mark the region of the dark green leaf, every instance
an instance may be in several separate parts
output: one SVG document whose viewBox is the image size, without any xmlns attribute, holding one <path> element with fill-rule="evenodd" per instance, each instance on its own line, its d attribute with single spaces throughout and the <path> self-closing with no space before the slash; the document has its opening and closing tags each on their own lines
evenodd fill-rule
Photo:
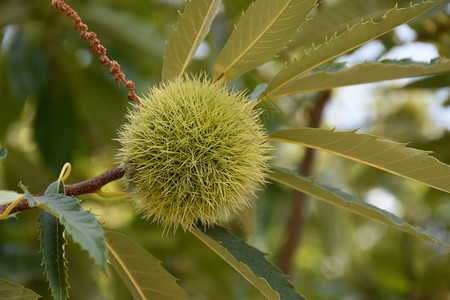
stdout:
<svg viewBox="0 0 450 300">
<path fill-rule="evenodd" d="M 40 251 L 43 256 L 43 264 L 45 268 L 45 271 L 52 295 L 54 300 L 67 299 L 68 297 L 68 277 L 67 272 L 68 270 L 65 257 L 65 252 L 64 248 L 66 243 L 64 236 L 64 227 L 61 225 L 56 217 L 44 210 L 41 210 L 39 219 L 40 235 L 40 240 L 41 246 Z"/>
<path fill-rule="evenodd" d="M 49 67 L 49 58 L 41 47 L 41 45 L 35 42 L 28 36 L 24 32 L 22 28 L 20 28 L 12 35 L 8 65 L 8 76 L 10 86 L 12 91 L 16 97 L 24 101 L 31 96 L 36 96 L 43 87 L 47 84 Z"/>
<path fill-rule="evenodd" d="M 20 285 L 15 284 L 0 278 L 0 300 L 34 300 L 40 298 L 40 296 L 34 292 L 28 289 L 27 289 Z"/>
<path fill-rule="evenodd" d="M 215 226 L 204 230 L 194 228 L 190 231 L 221 257 L 261 292 L 267 299 L 305 299 L 294 288 L 279 269 L 265 258 L 266 254 L 249 245 L 229 232 L 225 229 L 219 226 Z"/>
<path fill-rule="evenodd" d="M 6 67 L 7 63 L 6 58 L 8 57 L 2 57 L 0 54 L 0 89 L 1 93 L 0 110 L 0 139 L 4 139 L 5 135 L 8 130 L 9 126 L 20 117 L 20 113 L 24 105 L 25 101 L 20 100 L 13 95 L 13 91 L 11 90 L 10 79 L 7 73 Z"/>
<path fill-rule="evenodd" d="M 28 191 L 24 191 L 29 202 L 30 206 L 36 206 L 42 208 L 56 217 L 59 218 L 60 223 L 64 226 L 66 231 L 71 235 L 74 241 L 80 244 L 83 249 L 87 250 L 90 255 L 99 266 L 104 270 L 106 265 L 106 250 L 105 241 L 102 228 L 97 221 L 94 214 L 89 211 L 84 210 L 81 206 L 78 199 L 58 194 L 47 194 L 37 197 L 32 196 Z"/>
<path fill-rule="evenodd" d="M 56 217 L 44 210 L 41 210 L 39 219 L 40 233 L 40 242 L 41 246 L 40 251 L 43 256 L 43 264 L 52 295 L 54 300 L 62 300 L 68 298 L 68 271 L 67 262 L 65 258 L 65 249 L 66 241 L 64 235 L 64 228 Z M 58 181 L 51 184 L 47 189 L 46 194 L 64 194 L 64 185 L 62 181 Z"/>
</svg>

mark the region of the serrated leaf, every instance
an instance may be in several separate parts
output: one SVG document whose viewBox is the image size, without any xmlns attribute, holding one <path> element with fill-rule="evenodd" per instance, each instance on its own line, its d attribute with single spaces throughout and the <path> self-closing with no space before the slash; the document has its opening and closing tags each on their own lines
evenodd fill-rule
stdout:
<svg viewBox="0 0 450 300">
<path fill-rule="evenodd" d="M 195 228 L 189 230 L 222 258 L 256 288 L 268 299 L 296 299 L 305 300 L 305 298 L 298 293 L 280 270 L 265 258 L 266 254 L 247 244 L 242 240 L 233 235 L 225 229 L 217 225 L 213 227 L 203 230 Z"/>
<path fill-rule="evenodd" d="M 365 217 L 371 219 L 399 230 L 421 238 L 434 243 L 450 248 L 450 245 L 428 234 L 421 228 L 408 224 L 393 214 L 365 202 L 351 195 L 334 188 L 319 184 L 308 178 L 273 167 L 272 166 L 270 175 L 268 177 L 272 180 L 280 183 L 311 196 Z"/>
<path fill-rule="evenodd" d="M 245 13 L 240 19 L 223 49 L 219 55 L 216 62 L 214 77 L 219 78 L 225 78 L 226 81 L 231 81 L 241 74 L 250 70 L 270 60 L 285 47 L 291 37 L 305 21 L 308 14 L 315 6 L 317 0 L 259 0 L 252 3 Z"/>
<path fill-rule="evenodd" d="M 368 134 L 358 134 L 354 131 L 346 131 L 338 132 L 333 130 L 313 128 L 299 128 L 277 131 L 269 136 L 270 140 L 290 143 L 329 152 L 336 155 L 366 164 L 396 175 L 425 184 L 431 187 L 450 193 L 450 166 L 441 162 L 435 158 L 429 155 L 429 152 L 407 147 L 405 144 L 381 140 L 376 136 Z"/>
<path fill-rule="evenodd" d="M 410 5 L 411 0 L 398 0 L 394 1 L 390 0 L 360 1 L 343 0 L 341 1 L 327 1 L 322 4 L 313 16 L 313 20 L 302 25 L 301 30 L 292 37 L 292 41 L 287 45 L 287 49 L 290 53 L 309 48 L 314 43 L 321 42 L 327 36 L 331 36 L 336 32 L 339 34 L 346 30 L 348 26 L 352 26 L 362 20 L 371 20 L 369 19 L 379 20 L 390 9 L 394 3 L 399 3 L 399 6 L 402 7 Z"/>
<path fill-rule="evenodd" d="M 43 256 L 43 264 L 45 268 L 45 272 L 48 280 L 53 299 L 57 300 L 64 299 L 68 299 L 68 289 L 69 285 L 68 280 L 68 271 L 67 262 L 65 258 L 65 249 L 66 241 L 64 235 L 64 228 L 56 217 L 44 210 L 41 210 L 39 219 L 40 237 L 40 251 Z M 46 190 L 45 194 L 65 194 L 63 181 L 58 181 L 51 184 Z"/>
<path fill-rule="evenodd" d="M 190 299 L 186 292 L 176 283 L 176 278 L 174 277 L 161 266 L 160 261 L 148 252 L 141 246 L 126 236 L 116 232 L 108 231 L 104 233 L 107 240 L 106 244 L 108 248 L 108 260 L 127 286 L 133 296 L 134 300 L 155 299 L 167 300 Z"/>
<path fill-rule="evenodd" d="M 68 282 L 67 267 L 64 248 L 66 243 L 64 236 L 64 227 L 59 222 L 57 218 L 44 210 L 41 210 L 39 221 L 41 246 L 40 251 L 43 255 L 43 263 L 45 267 L 45 271 L 52 295 L 54 300 L 64 299 L 68 299 Z"/>
<path fill-rule="evenodd" d="M 102 229 L 96 219 L 94 214 L 89 211 L 84 210 L 81 206 L 78 199 L 63 195 L 57 194 L 44 194 L 43 196 L 35 197 L 31 195 L 28 191 L 25 191 L 26 198 L 28 199 L 30 206 L 36 206 L 45 210 L 58 218 L 60 222 L 64 227 L 66 231 L 70 234 L 75 242 L 79 243 L 82 248 L 86 250 L 103 271 L 105 270 L 106 264 L 106 247 Z"/>
<path fill-rule="evenodd" d="M 445 88 L 450 86 L 450 72 L 445 72 L 447 73 L 440 74 L 435 76 L 429 77 L 415 81 L 403 87 L 403 88 L 420 89 L 426 88 L 427 89 L 441 88 Z"/>
<path fill-rule="evenodd" d="M 0 278 L 0 300 L 34 300 L 39 298 L 42 297 L 31 290 L 27 289 L 20 285 L 15 284 L 8 281 Z"/>
<path fill-rule="evenodd" d="M 303 75 L 324 63 L 333 59 L 340 55 L 352 50 L 363 44 L 376 38 L 432 8 L 445 0 L 437 0 L 433 1 L 425 1 L 419 4 L 415 4 L 405 8 L 397 8 L 397 5 L 386 13 L 380 22 L 371 21 L 362 21 L 349 28 L 340 35 L 334 34 L 330 39 L 326 39 L 325 42 L 317 47 L 313 46 L 310 50 L 295 60 L 288 66 L 279 72 L 272 80 L 269 84 L 265 92 L 265 96 L 270 96 L 299 77 Z"/>
<path fill-rule="evenodd" d="M 211 25 L 219 9 L 220 4 L 220 0 L 187 0 L 184 13 L 179 18 L 178 25 L 172 33 L 168 44 L 162 72 L 162 81 L 174 80 L 181 77 L 185 71 L 188 64 L 194 56 L 198 48 L 208 33 Z"/>
<path fill-rule="evenodd" d="M 344 68 L 345 64 L 339 63 L 330 65 L 324 70 L 314 71 L 296 79 L 273 93 L 272 96 L 277 96 L 330 89 L 343 86 L 353 85 L 395 79 L 428 75 L 448 71 L 450 71 L 450 60 L 443 58 L 437 58 L 428 63 L 421 63 L 412 61 L 408 59 L 396 61 L 394 60 L 386 60 L 378 62 L 368 62 Z"/>
</svg>

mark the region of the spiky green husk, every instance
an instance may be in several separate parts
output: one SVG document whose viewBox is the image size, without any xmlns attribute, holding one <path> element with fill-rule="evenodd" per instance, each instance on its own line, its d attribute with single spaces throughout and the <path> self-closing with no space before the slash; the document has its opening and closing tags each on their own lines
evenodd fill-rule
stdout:
<svg viewBox="0 0 450 300">
<path fill-rule="evenodd" d="M 251 198 L 264 181 L 267 170 L 267 152 L 269 148 L 265 136 L 265 131 L 259 121 L 258 112 L 253 109 L 247 97 L 242 93 L 230 92 L 227 87 L 219 83 L 214 83 L 204 78 L 189 78 L 164 84 L 159 88 L 153 88 L 142 106 L 138 106 L 128 114 L 128 123 L 123 126 L 119 134 L 119 140 L 123 146 L 119 154 L 120 159 L 126 167 L 126 180 L 129 190 L 137 201 L 139 209 L 147 219 L 151 217 L 166 228 L 181 226 L 186 229 L 198 223 L 208 226 L 227 218 L 233 213 L 251 205 Z"/>
</svg>

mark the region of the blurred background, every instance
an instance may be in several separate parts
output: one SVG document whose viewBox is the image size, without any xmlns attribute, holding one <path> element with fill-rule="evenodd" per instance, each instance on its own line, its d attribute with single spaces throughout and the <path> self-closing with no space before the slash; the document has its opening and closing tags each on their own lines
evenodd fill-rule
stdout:
<svg viewBox="0 0 450 300">
<path fill-rule="evenodd" d="M 64 163 L 71 162 L 73 170 L 67 183 L 73 183 L 93 177 L 117 165 L 117 132 L 130 105 L 126 99 L 127 89 L 116 86 L 107 68 L 101 68 L 97 57 L 90 53 L 88 44 L 73 30 L 72 22 L 51 6 L 51 0 L 1 0 L 0 8 L 0 140 L 9 152 L 7 158 L 0 161 L 0 189 L 16 190 L 20 180 L 34 193 L 44 190 L 48 184 L 56 180 Z M 297 245 L 291 252 L 292 260 L 288 262 L 292 281 L 297 290 L 309 299 L 409 299 L 413 300 L 450 299 L 450 256 L 448 250 L 313 199 L 303 199 L 299 202 L 300 224 Z M 264 110 L 262 117 L 269 132 L 286 127 L 316 126 L 372 133 L 397 142 L 409 142 L 412 147 L 434 151 L 434 156 L 443 162 L 450 163 L 450 73 L 430 77 L 377 83 L 267 100 L 261 106 Z M 82 205 L 96 214 L 105 228 L 127 234 L 157 257 L 194 299 L 263 299 L 261 295 L 236 272 L 192 235 L 181 231 L 162 236 L 162 229 L 141 219 L 127 198 L 103 199 L 94 195 L 82 195 Z M 133 0 L 75 0 L 69 2 L 106 47 L 109 58 L 118 61 L 127 77 L 135 82 L 139 95 L 145 95 L 150 87 L 158 84 L 167 39 L 184 5 L 182 0 L 137 1 Z M 444 240 L 449 240 L 450 214 L 449 195 L 363 165 L 323 153 L 316 153 L 315 159 L 305 158 L 305 150 L 297 146 L 277 144 L 272 163 L 290 169 L 306 170 L 305 163 L 311 164 L 306 173 L 324 184 L 339 188 L 386 210 Z M 409 23 L 337 60 L 353 64 L 367 60 L 412 58 L 427 62 L 437 56 L 450 56 L 450 6 L 448 2 Z M 278 60 L 268 63 L 233 82 L 234 87 L 252 92 L 259 84 L 266 83 L 282 65 L 282 59 L 290 59 L 313 43 L 319 43 L 336 28 L 340 31 L 364 18 L 380 18 L 396 1 L 323 0 L 323 4 Z M 258 196 L 254 209 L 246 211 L 225 225 L 250 244 L 269 254 L 268 259 L 278 265 L 286 264 L 286 244 L 291 226 L 289 220 L 293 209 L 292 200 L 298 196 L 290 188 L 270 183 Z M 40 261 L 37 225 L 38 211 L 30 209 L 0 223 L 0 277 L 34 290 L 46 299 L 50 297 Z M 112 269 L 107 276 L 101 273 L 84 251 L 69 241 L 67 252 L 72 299 L 131 299 L 131 295 Z M 211 71 L 214 62 L 241 13 L 252 2 L 248 0 L 225 0 L 210 33 L 191 64 L 189 72 Z M 104 187 L 108 191 L 121 190 L 120 182 L 116 182 Z M 398 1 L 400 6 L 408 5 L 409 1 Z"/>
</svg>

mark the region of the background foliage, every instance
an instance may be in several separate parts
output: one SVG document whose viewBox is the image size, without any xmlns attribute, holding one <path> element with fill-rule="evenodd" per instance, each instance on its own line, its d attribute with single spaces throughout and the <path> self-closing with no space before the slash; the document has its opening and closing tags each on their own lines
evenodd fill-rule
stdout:
<svg viewBox="0 0 450 300">
<path fill-rule="evenodd" d="M 114 140 L 127 108 L 125 89 L 117 87 L 88 50 L 88 46 L 73 30 L 70 22 L 46 1 L 7 0 L 0 3 L 1 47 L 0 52 L 0 140 L 8 150 L 8 158 L 0 162 L 0 189 L 18 190 L 17 184 L 21 179 L 34 193 L 44 190 L 58 175 L 62 165 L 72 161 L 73 171 L 68 183 L 84 180 L 113 167 L 118 142 Z M 445 299 L 449 296 L 450 261 L 447 250 L 312 199 L 307 201 L 302 229 L 293 267 L 292 282 L 303 295 L 311 299 Z M 81 197 L 83 207 L 94 211 L 106 228 L 127 234 L 157 257 L 170 272 L 183 280 L 179 283 L 194 299 L 261 299 L 261 295 L 238 274 L 193 236 L 182 231 L 162 237 L 162 229 L 140 219 L 125 199 L 107 200 L 88 195 Z M 111 58 L 119 61 L 128 78 L 136 83 L 138 94 L 146 93 L 148 87 L 160 81 L 165 42 L 184 5 L 183 1 L 80 1 L 70 3 L 105 45 Z M 434 149 L 436 158 L 450 164 L 450 128 L 431 113 L 449 114 L 448 73 L 405 86 L 403 82 L 365 86 L 373 100 L 365 111 L 355 111 L 363 116 L 346 115 L 349 119 L 357 117 L 362 132 L 369 132 L 425 150 Z M 321 182 L 340 188 L 367 200 L 383 196 L 406 222 L 418 225 L 444 240 L 450 226 L 450 206 L 447 194 L 350 161 L 320 153 L 314 168 Z M 40 264 L 38 233 L 35 225 L 39 216 L 39 211 L 29 210 L 0 223 L 0 277 L 23 285 L 48 299 L 49 295 Z M 233 231 L 254 246 L 273 255 L 268 258 L 277 263 L 281 258 L 293 190 L 277 184 L 271 184 L 261 193 L 255 210 L 245 212 L 229 224 Z M 111 269 L 109 277 L 104 276 L 89 257 L 75 243 L 67 244 L 71 299 L 131 299 L 131 294 Z M 205 44 L 210 50 L 195 59 L 187 71 L 212 70 L 212 63 L 218 55 L 240 14 L 251 1 L 226 0 L 213 24 Z M 309 93 L 301 96 L 268 100 L 264 119 L 269 130 L 309 125 L 308 113 L 322 93 Z M 416 40 L 434 45 L 441 56 L 449 56 L 450 43 L 448 5 L 429 12 L 409 25 L 416 34 Z M 353 5 L 338 5 L 342 1 L 327 1 L 316 13 L 332 16 L 327 19 L 334 24 L 352 24 L 361 11 L 357 1 L 345 0 Z M 342 101 L 343 93 L 359 95 L 360 87 L 353 90 L 334 90 L 326 107 L 322 128 L 345 127 L 332 112 Z M 275 62 L 246 74 L 233 84 L 251 90 L 274 74 Z M 299 146 L 277 145 L 279 160 L 273 163 L 292 168 L 300 163 L 303 153 Z M 378 41 L 385 48 L 378 56 L 406 42 L 400 34 L 389 33 Z M 376 17 L 391 6 L 392 1 L 374 1 L 367 14 Z M 293 44 L 299 50 L 311 43 L 300 34 Z M 292 49 L 287 49 L 282 56 L 290 57 Z M 116 190 L 121 187 L 116 183 L 109 189 Z"/>
</svg>

